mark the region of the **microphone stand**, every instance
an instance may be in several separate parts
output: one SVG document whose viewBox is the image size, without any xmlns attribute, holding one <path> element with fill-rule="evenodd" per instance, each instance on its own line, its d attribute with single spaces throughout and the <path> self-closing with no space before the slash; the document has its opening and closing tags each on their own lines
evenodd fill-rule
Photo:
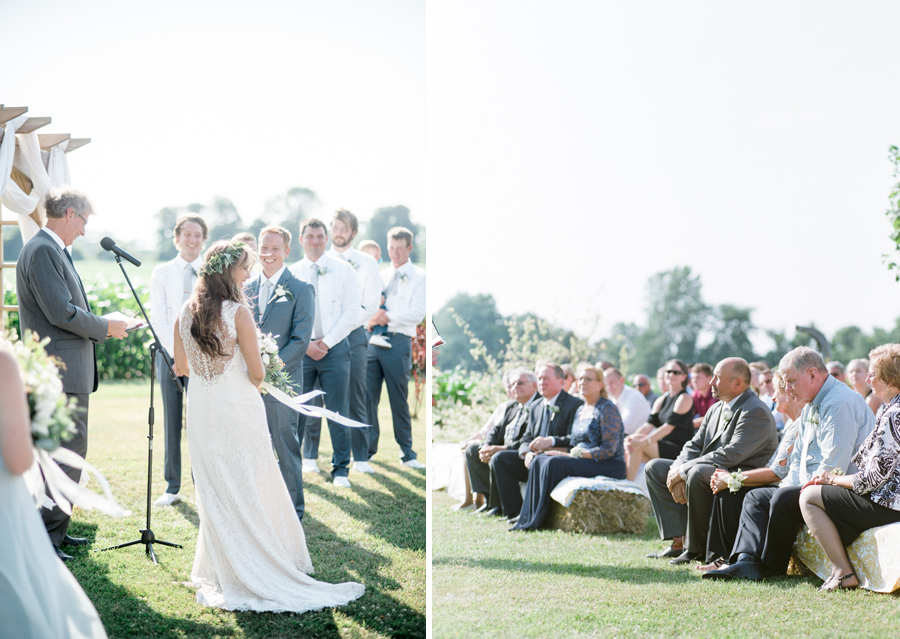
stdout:
<svg viewBox="0 0 900 639">
<path fill-rule="evenodd" d="M 151 510 L 152 470 L 154 411 L 155 358 L 157 352 L 161 354 L 166 364 L 166 368 L 174 380 L 179 391 L 183 391 L 183 385 L 181 381 L 174 373 L 171 358 L 162 346 L 145 310 L 124 268 L 120 255 L 115 254 L 115 259 L 118 263 L 154 339 L 150 347 L 150 356 L 151 360 L 150 371 L 150 401 L 148 419 L 148 468 L 147 485 L 146 528 L 139 531 L 142 536 L 138 539 L 99 550 L 102 551 L 122 548 L 138 544 L 144 544 L 146 554 L 150 556 L 156 566 L 158 562 L 153 547 L 154 543 L 176 548 L 183 548 L 183 546 L 156 538 L 151 528 Z"/>
</svg>

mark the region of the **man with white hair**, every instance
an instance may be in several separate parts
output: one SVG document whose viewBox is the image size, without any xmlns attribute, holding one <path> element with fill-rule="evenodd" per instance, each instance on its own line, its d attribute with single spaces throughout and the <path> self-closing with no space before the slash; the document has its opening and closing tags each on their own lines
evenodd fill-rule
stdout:
<svg viewBox="0 0 900 639">
<path fill-rule="evenodd" d="M 720 569 L 706 572 L 703 578 L 760 580 L 767 576 L 785 574 L 795 538 L 804 523 L 799 505 L 800 488 L 823 471 L 839 470 L 851 474 L 857 472 L 851 458 L 875 426 L 874 417 L 861 395 L 830 376 L 821 355 L 809 347 L 798 347 L 783 357 L 778 368 L 786 383 L 786 391 L 805 405 L 800 416 L 800 430 L 788 461 L 790 469 L 778 488 L 767 486 L 751 490 L 744 499 L 737 536 L 727 565 Z M 767 467 L 746 473 L 745 486 L 761 485 L 772 481 Z"/>
<path fill-rule="evenodd" d="M 619 410 L 624 426 L 624 431 L 626 435 L 632 434 L 642 425 L 647 422 L 650 414 L 650 406 L 643 395 L 638 391 L 626 385 L 621 371 L 613 366 L 604 371 L 604 382 L 610 398 Z"/>
</svg>

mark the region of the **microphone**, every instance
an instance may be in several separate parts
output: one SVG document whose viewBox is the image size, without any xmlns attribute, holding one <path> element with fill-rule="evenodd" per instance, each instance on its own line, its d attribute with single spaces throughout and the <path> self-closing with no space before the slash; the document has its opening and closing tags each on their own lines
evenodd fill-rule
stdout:
<svg viewBox="0 0 900 639">
<path fill-rule="evenodd" d="M 116 255 L 128 261 L 137 267 L 141 266 L 141 262 L 126 251 L 116 245 L 115 241 L 109 237 L 105 237 L 100 242 L 101 246 L 104 250 L 113 252 Z"/>
</svg>

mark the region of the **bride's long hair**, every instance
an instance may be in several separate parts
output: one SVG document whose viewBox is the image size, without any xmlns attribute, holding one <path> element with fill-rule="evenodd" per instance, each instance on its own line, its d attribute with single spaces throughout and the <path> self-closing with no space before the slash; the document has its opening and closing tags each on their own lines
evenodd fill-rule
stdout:
<svg viewBox="0 0 900 639">
<path fill-rule="evenodd" d="M 208 271 L 202 267 L 196 287 L 190 301 L 190 314 L 192 319 L 190 331 L 202 351 L 212 357 L 226 357 L 231 354 L 224 350 L 216 331 L 220 327 L 222 302 L 227 300 L 246 305 L 246 301 L 241 284 L 234 279 L 234 270 L 243 267 L 251 258 L 248 249 L 242 244 L 238 247 L 227 241 L 218 241 L 211 245 L 204 256 L 204 266 L 215 256 L 237 249 L 242 253 L 229 265 L 225 266 L 224 254 L 216 261 L 223 264 L 220 272 Z"/>
</svg>

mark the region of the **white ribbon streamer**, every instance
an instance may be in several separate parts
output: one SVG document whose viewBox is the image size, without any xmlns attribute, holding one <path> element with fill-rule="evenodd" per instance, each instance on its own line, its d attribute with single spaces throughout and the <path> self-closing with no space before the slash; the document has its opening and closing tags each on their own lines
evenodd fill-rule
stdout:
<svg viewBox="0 0 900 639">
<path fill-rule="evenodd" d="M 66 515 L 71 515 L 73 504 L 87 510 L 98 510 L 112 517 L 129 517 L 132 513 L 118 505 L 107 481 L 104 475 L 79 455 L 67 449 L 60 447 L 51 452 L 35 447 L 35 460 L 31 468 L 25 475 L 26 484 L 35 500 L 36 507 L 52 508 L 55 503 Z M 105 497 L 90 491 L 68 477 L 57 462 L 84 471 L 97 478 L 104 491 Z M 51 495 L 49 497 L 44 490 L 45 484 Z"/>
<path fill-rule="evenodd" d="M 271 396 L 290 408 L 304 415 L 316 417 L 324 417 L 345 426 L 356 428 L 366 428 L 370 426 L 345 417 L 321 407 L 310 405 L 305 403 L 314 397 L 326 394 L 320 390 L 315 390 L 293 398 L 266 382 L 261 385 Z"/>
</svg>

